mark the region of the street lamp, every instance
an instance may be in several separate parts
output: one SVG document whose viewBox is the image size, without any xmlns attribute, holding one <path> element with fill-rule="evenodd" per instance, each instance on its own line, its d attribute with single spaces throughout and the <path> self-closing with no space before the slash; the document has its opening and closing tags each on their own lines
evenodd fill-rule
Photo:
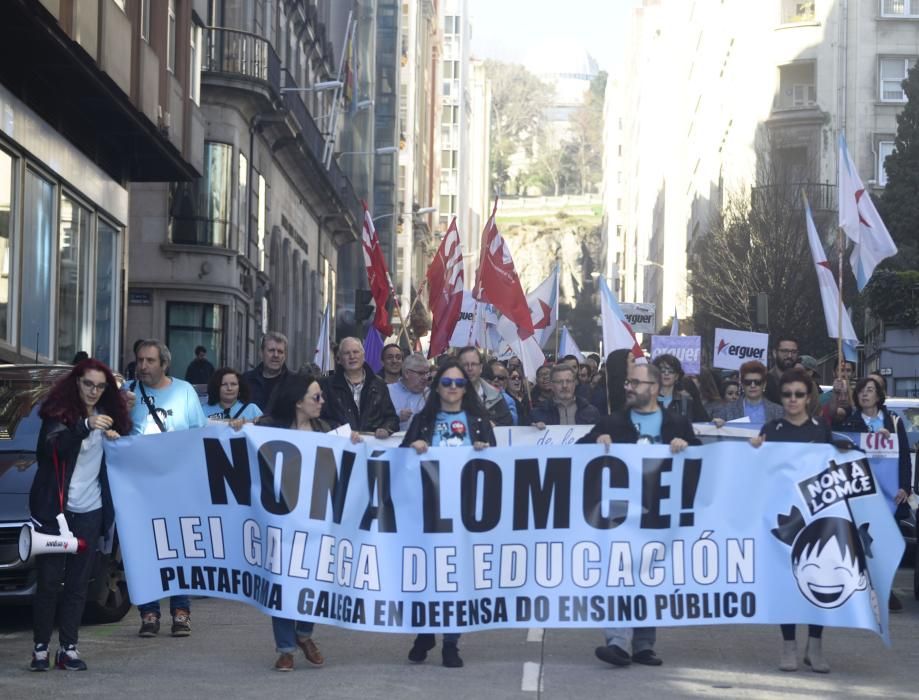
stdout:
<svg viewBox="0 0 919 700">
<path fill-rule="evenodd" d="M 396 146 L 386 146 L 377 148 L 371 151 L 347 151 L 336 154 L 336 157 L 340 157 L 348 155 L 383 155 L 396 153 L 398 149 Z"/>
<path fill-rule="evenodd" d="M 343 82 L 335 80 L 336 81 L 326 81 L 320 82 L 308 87 L 285 87 L 280 89 L 281 94 L 289 92 L 316 92 L 337 89 L 343 87 Z"/>
</svg>

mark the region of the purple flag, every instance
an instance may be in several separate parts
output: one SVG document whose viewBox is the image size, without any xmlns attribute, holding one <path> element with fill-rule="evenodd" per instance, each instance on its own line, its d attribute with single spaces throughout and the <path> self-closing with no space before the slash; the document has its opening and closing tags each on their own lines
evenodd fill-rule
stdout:
<svg viewBox="0 0 919 700">
<path fill-rule="evenodd" d="M 374 325 L 370 325 L 364 342 L 365 360 L 375 373 L 379 373 L 382 368 L 382 358 L 383 340 L 379 332 Z"/>
</svg>

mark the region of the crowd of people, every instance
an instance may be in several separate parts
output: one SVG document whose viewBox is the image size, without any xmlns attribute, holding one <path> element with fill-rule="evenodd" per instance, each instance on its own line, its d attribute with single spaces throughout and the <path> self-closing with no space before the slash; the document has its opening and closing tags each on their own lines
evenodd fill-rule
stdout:
<svg viewBox="0 0 919 700">
<path fill-rule="evenodd" d="M 420 353 L 406 354 L 397 343 L 382 348 L 379 373 L 368 364 L 362 340 L 350 336 L 337 343 L 335 371 L 322 377 L 316 365 L 292 371 L 287 368 L 288 339 L 270 331 L 261 339 L 261 363 L 245 373 L 228 366 L 213 370 L 201 346 L 185 377 L 208 381 L 205 405 L 191 382 L 170 375 L 170 348 L 156 339 L 138 341 L 123 384 L 107 366 L 91 358 L 83 359 L 51 389 L 39 412 L 43 421 L 37 448 L 38 470 L 29 499 L 36 531 L 58 535 L 58 515 L 63 513 L 71 532 L 91 543 L 111 529 L 115 512 L 106 477 L 102 441 L 123 436 L 193 429 L 218 419 L 238 428 L 248 422 L 286 429 L 326 432 L 347 424 L 354 442 L 369 434 L 381 439 L 403 431 L 402 446 L 424 453 L 430 446 L 495 446 L 495 426 L 592 425 L 580 442 L 606 444 L 667 444 L 674 453 L 700 443 L 691 424 L 711 421 L 716 427 L 739 418 L 763 427 L 752 443 L 756 448 L 764 441 L 831 442 L 831 429 L 894 435 L 899 449 L 897 507 L 905 507 L 911 488 L 910 452 L 903 421 L 885 406 L 885 378 L 872 374 L 858 379 L 854 363 L 843 363 L 829 391 L 820 392 L 814 358 L 800 355 L 795 339 L 778 338 L 771 370 L 756 360 L 745 362 L 735 374 L 704 368 L 698 376 L 687 376 L 678 358 L 667 354 L 637 361 L 630 350 L 614 350 L 606 358 L 566 356 L 540 367 L 531 386 L 518 358 L 489 359 L 476 347 L 463 347 L 431 362 Z M 39 555 L 31 670 L 48 670 L 54 611 L 59 605 L 59 648 L 53 662 L 60 669 L 85 670 L 77 648 L 79 627 L 96 546 L 74 555 Z M 655 627 L 612 628 L 605 631 L 606 642 L 594 652 L 600 660 L 620 667 L 633 663 L 655 666 L 663 663 L 654 651 Z M 297 647 L 312 666 L 325 663 L 309 622 L 276 617 L 272 619 L 279 672 L 292 670 Z M 171 635 L 191 635 L 191 609 L 188 595 L 170 597 Z M 822 628 L 810 625 L 804 663 L 819 673 L 830 671 L 821 646 Z M 160 602 L 139 603 L 140 637 L 156 637 L 160 630 Z M 792 671 L 798 667 L 794 620 L 782 626 L 781 670 Z M 444 634 L 441 659 L 446 667 L 462 667 L 457 634 Z M 436 645 L 433 633 L 417 635 L 407 657 L 419 664 Z M 900 609 L 900 603 L 891 595 L 890 610 Z"/>
</svg>

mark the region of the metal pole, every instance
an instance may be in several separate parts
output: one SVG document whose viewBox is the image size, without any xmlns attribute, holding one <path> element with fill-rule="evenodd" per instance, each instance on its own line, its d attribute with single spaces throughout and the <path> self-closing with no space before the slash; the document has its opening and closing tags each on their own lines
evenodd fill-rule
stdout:
<svg viewBox="0 0 919 700">
<path fill-rule="evenodd" d="M 337 121 L 342 92 L 344 87 L 343 74 L 346 53 L 348 52 L 349 44 L 349 39 L 353 33 L 353 28 L 357 21 L 353 19 L 353 10 L 349 12 L 344 41 L 340 58 L 337 79 L 341 84 L 335 90 L 330 118 L 329 135 L 325 143 L 325 149 L 323 159 L 324 165 L 327 170 L 330 166 L 333 148 L 335 140 Z"/>
</svg>

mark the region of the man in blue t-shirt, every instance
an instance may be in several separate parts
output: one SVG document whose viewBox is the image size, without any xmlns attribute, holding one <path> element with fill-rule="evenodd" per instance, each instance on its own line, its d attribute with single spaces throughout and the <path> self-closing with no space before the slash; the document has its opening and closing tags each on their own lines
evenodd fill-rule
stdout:
<svg viewBox="0 0 919 700">
<path fill-rule="evenodd" d="M 193 386 L 186 381 L 166 375 L 171 362 L 171 354 L 166 344 L 154 339 L 141 341 L 136 347 L 136 380 L 128 385 L 133 398 L 131 416 L 133 423 L 132 434 L 148 435 L 203 427 L 208 424 L 198 396 Z M 173 619 L 172 636 L 183 637 L 190 635 L 190 604 L 188 595 L 179 595 L 170 597 L 170 609 Z M 157 635 L 160 627 L 160 601 L 137 605 L 143 622 L 138 636 L 152 637 Z"/>
<path fill-rule="evenodd" d="M 672 453 L 680 452 L 690 445 L 701 445 L 688 419 L 674 412 L 662 410 L 658 402 L 660 387 L 660 370 L 652 364 L 631 365 L 626 382 L 626 406 L 624 410 L 602 417 L 594 428 L 577 442 L 608 445 L 616 443 L 651 444 L 669 444 Z M 594 654 L 602 661 L 619 666 L 626 666 L 633 662 L 650 666 L 659 666 L 663 661 L 655 654 L 656 628 L 652 627 L 636 628 L 605 628 L 606 645 L 597 647 Z"/>
</svg>

